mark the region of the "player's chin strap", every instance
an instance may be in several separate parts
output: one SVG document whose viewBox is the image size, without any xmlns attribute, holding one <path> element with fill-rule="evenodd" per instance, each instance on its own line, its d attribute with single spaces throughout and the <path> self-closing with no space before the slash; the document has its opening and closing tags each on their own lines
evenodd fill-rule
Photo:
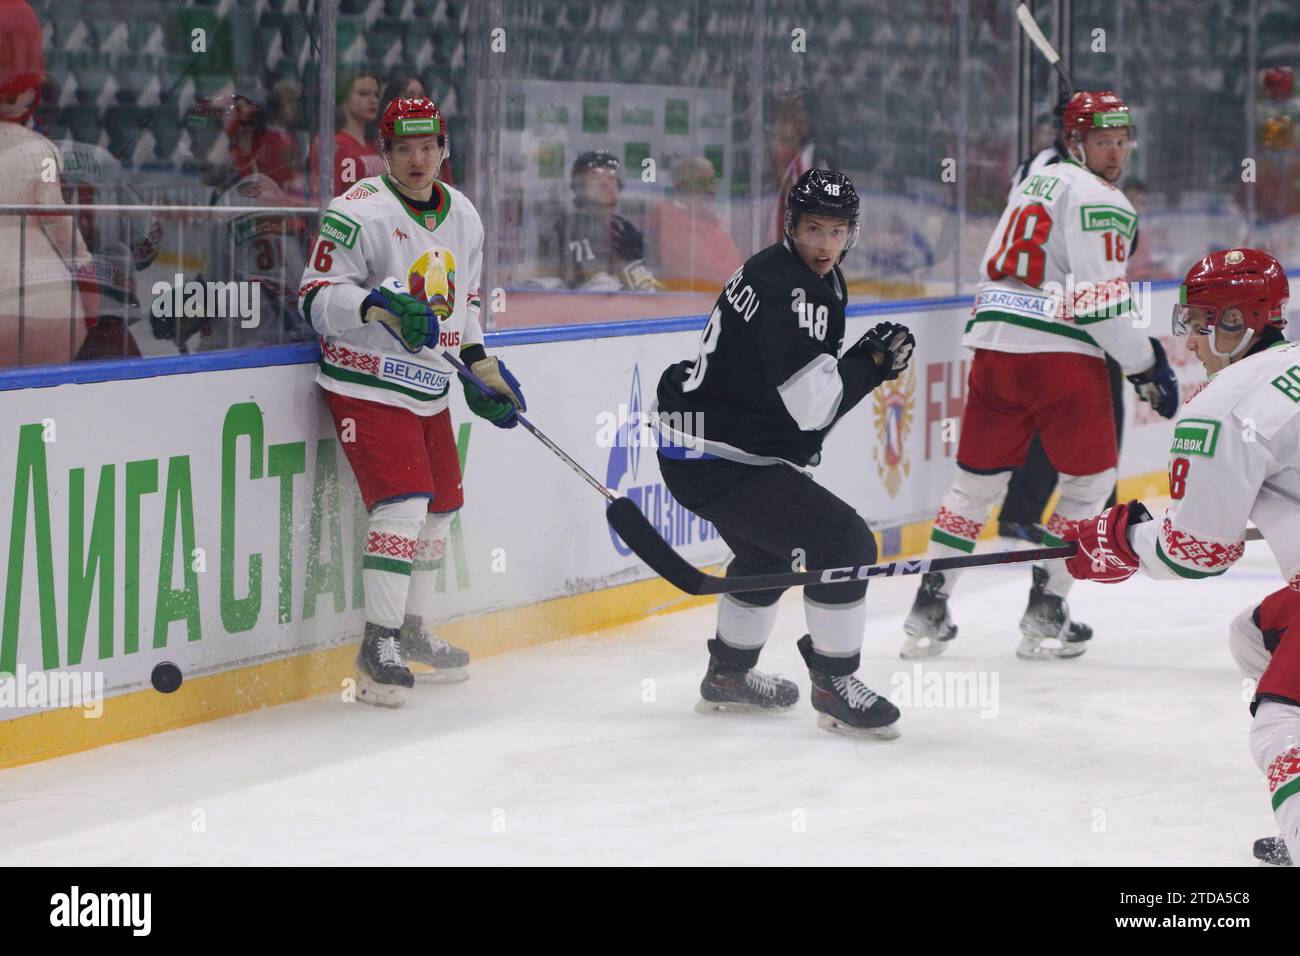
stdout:
<svg viewBox="0 0 1300 956">
<path fill-rule="evenodd" d="M 1212 331 L 1207 337 L 1210 350 L 1217 358 L 1232 359 L 1245 352 L 1253 340 L 1254 336 L 1254 329 L 1247 328 L 1241 341 L 1231 350 L 1227 352 L 1221 352 L 1215 345 L 1215 336 Z"/>
</svg>

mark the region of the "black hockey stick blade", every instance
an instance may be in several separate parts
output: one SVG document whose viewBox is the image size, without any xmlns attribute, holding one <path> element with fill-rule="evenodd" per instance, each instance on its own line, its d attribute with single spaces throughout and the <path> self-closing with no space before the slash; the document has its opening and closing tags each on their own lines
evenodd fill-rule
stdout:
<svg viewBox="0 0 1300 956">
<path fill-rule="evenodd" d="M 697 569 L 680 556 L 654 528 L 636 504 L 626 497 L 618 497 L 608 507 L 606 513 L 607 521 L 632 551 L 660 576 L 687 594 L 696 595 L 718 593 L 708 587 L 711 581 L 720 580 Z"/>
</svg>

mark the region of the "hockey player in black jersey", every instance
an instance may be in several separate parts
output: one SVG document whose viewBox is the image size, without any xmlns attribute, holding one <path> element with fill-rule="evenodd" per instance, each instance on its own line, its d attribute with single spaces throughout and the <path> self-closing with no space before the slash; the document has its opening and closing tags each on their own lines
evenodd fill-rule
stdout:
<svg viewBox="0 0 1300 956">
<path fill-rule="evenodd" d="M 727 574 L 748 575 L 873 563 L 877 552 L 871 530 L 852 507 L 816 483 L 803 469 L 818 463 L 822 444 L 831 427 L 882 381 L 898 377 L 909 362 L 916 341 L 905 326 L 882 322 L 840 354 L 845 330 L 846 285 L 839 264 L 858 236 L 858 197 L 847 175 L 814 168 L 803 174 L 788 195 L 784 240 L 752 256 L 728 281 L 704 330 L 697 359 L 672 364 L 660 378 L 654 415 L 662 477 L 681 504 L 714 524 L 735 555 Z M 822 727 L 839 732 L 888 738 L 897 736 L 898 709 L 855 678 L 865 626 L 865 582 L 806 587 L 803 594 L 809 633 L 797 643 L 810 671 L 813 704 Z M 798 688 L 793 682 L 754 669 L 774 625 L 780 591 L 764 590 L 722 596 L 698 709 L 781 711 L 795 706 Z"/>
<path fill-rule="evenodd" d="M 566 287 L 606 291 L 619 290 L 655 291 L 661 286 L 645 264 L 645 243 L 643 235 L 631 221 L 615 212 L 622 189 L 621 164 L 612 153 L 599 150 L 582 153 L 574 162 L 571 175 L 574 209 L 555 220 L 550 237 L 551 249 L 548 257 L 554 262 Z"/>
</svg>

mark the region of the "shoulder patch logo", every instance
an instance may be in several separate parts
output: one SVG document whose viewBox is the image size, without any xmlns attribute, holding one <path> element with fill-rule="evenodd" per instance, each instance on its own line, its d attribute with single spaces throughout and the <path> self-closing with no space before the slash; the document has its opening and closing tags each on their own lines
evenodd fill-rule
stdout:
<svg viewBox="0 0 1300 956">
<path fill-rule="evenodd" d="M 320 235 L 334 241 L 346 248 L 350 249 L 354 247 L 360 228 L 359 223 L 348 216 L 335 210 L 330 210 L 323 217 L 320 230 Z"/>
<path fill-rule="evenodd" d="M 342 197 L 346 200 L 364 199 L 377 192 L 377 188 L 372 185 L 362 182 Z"/>
<path fill-rule="evenodd" d="M 1093 204 L 1080 207 L 1082 230 L 1087 231 L 1100 231 L 1115 230 L 1131 241 L 1136 234 L 1137 218 L 1135 214 L 1116 206 L 1100 204 Z"/>
<path fill-rule="evenodd" d="M 1180 419 L 1176 425 L 1170 454 L 1183 455 L 1196 455 L 1209 458 L 1214 456 L 1221 425 L 1218 421 L 1198 419 Z"/>
</svg>

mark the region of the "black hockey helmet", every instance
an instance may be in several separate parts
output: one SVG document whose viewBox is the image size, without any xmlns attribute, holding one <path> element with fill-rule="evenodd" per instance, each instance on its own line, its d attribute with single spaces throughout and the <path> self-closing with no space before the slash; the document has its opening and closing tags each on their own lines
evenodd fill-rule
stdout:
<svg viewBox="0 0 1300 956">
<path fill-rule="evenodd" d="M 850 227 L 850 237 L 840 258 L 855 246 L 860 231 L 859 212 L 859 198 L 851 181 L 847 175 L 834 171 L 814 168 L 803 173 L 788 194 L 785 213 L 784 230 L 787 237 L 791 237 L 797 222 L 797 214 L 804 213 L 848 220 Z"/>
<path fill-rule="evenodd" d="M 612 153 L 602 150 L 590 150 L 582 153 L 575 159 L 571 171 L 571 182 L 576 190 L 576 178 L 579 174 L 594 169 L 603 168 L 612 169 L 619 178 L 619 187 L 622 188 L 621 169 L 621 164 L 618 158 Z"/>
</svg>

